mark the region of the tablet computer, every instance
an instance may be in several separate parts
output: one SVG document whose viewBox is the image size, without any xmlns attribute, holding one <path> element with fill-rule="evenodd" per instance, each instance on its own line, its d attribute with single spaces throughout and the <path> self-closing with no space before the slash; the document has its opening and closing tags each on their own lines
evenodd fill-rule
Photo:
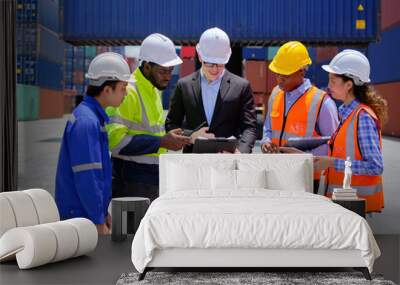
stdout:
<svg viewBox="0 0 400 285">
<path fill-rule="evenodd" d="M 219 137 L 212 139 L 196 139 L 193 148 L 193 153 L 217 153 L 225 151 L 229 152 L 234 153 L 237 146 L 237 139 L 235 138 L 217 138 Z"/>
<path fill-rule="evenodd" d="M 284 146 L 287 147 L 294 147 L 300 150 L 310 150 L 315 148 L 326 143 L 330 140 L 331 136 L 325 136 L 321 137 L 303 137 L 289 138 Z"/>
</svg>

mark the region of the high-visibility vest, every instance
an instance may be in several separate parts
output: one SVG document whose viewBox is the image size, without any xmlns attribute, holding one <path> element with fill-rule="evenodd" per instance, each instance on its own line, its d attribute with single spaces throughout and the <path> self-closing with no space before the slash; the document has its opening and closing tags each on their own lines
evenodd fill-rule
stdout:
<svg viewBox="0 0 400 285">
<path fill-rule="evenodd" d="M 158 164 L 159 155 L 168 151 L 164 148 L 159 148 L 157 153 L 141 155 L 123 155 L 119 152 L 129 143 L 133 136 L 138 135 L 148 135 L 161 137 L 165 135 L 165 118 L 163 114 L 163 110 L 160 92 L 144 76 L 138 68 L 132 75 L 132 80 L 127 87 L 127 94 L 120 106 L 116 108 L 107 108 L 106 111 L 110 118 L 110 123 L 106 126 L 109 137 L 109 144 L 112 155 L 114 157 L 129 161 L 146 164 Z"/>
<path fill-rule="evenodd" d="M 268 105 L 270 117 L 272 136 L 271 142 L 279 146 L 284 146 L 289 138 L 298 137 L 320 137 L 316 130 L 316 126 L 319 112 L 324 98 L 327 96 L 325 92 L 313 86 L 306 91 L 291 107 L 286 116 L 285 115 L 285 91 L 280 90 L 278 86 L 274 88 L 271 94 Z M 320 172 L 314 170 L 314 179 L 320 179 Z"/>
<path fill-rule="evenodd" d="M 375 121 L 378 125 L 378 118 L 371 108 L 361 103 L 348 117 L 332 138 L 330 144 L 329 156 L 346 160 L 347 157 L 350 157 L 351 161 L 359 160 L 359 161 L 363 160 L 362 154 L 359 147 L 358 138 L 358 123 L 360 111 L 363 110 L 369 114 Z M 384 205 L 384 195 L 382 179 L 382 175 L 360 175 L 352 173 L 351 186 L 357 190 L 357 195 L 362 198 L 366 199 L 366 212 L 380 212 Z M 333 192 L 334 188 L 342 188 L 344 175 L 344 171 L 338 171 L 333 167 L 324 171 L 325 181 L 326 196 L 331 197 Z M 381 149 L 382 147 L 382 140 L 380 131 L 378 128 Z"/>
</svg>

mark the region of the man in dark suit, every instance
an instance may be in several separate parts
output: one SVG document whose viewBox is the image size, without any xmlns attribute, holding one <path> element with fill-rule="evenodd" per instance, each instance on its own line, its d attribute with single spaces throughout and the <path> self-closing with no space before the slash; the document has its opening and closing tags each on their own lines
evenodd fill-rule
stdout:
<svg viewBox="0 0 400 285">
<path fill-rule="evenodd" d="M 237 153 L 251 153 L 256 137 L 256 115 L 251 87 L 248 81 L 227 71 L 224 66 L 229 60 L 231 54 L 230 41 L 226 33 L 218 28 L 212 28 L 203 33 L 196 48 L 201 64 L 201 69 L 179 80 L 174 94 L 171 99 L 169 111 L 166 120 L 166 131 L 178 128 L 183 128 L 187 130 L 195 130 L 205 122 L 206 126 L 192 134 L 193 141 L 197 136 L 210 137 L 226 137 L 235 136 L 238 140 Z M 186 146 L 183 152 L 191 152 L 193 146 Z"/>
</svg>

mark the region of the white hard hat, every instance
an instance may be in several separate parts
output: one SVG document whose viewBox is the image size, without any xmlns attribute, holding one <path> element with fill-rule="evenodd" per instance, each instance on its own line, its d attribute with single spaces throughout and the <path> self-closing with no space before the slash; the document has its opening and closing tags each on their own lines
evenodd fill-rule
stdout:
<svg viewBox="0 0 400 285">
<path fill-rule="evenodd" d="M 203 32 L 200 38 L 199 42 L 196 47 L 196 49 L 201 58 L 202 61 L 210 63 L 221 64 L 225 64 L 228 62 L 231 55 L 230 41 L 228 35 L 222 30 L 216 27 L 214 27 Z"/>
<path fill-rule="evenodd" d="M 159 33 L 155 33 L 150 35 L 144 39 L 141 45 L 139 56 L 139 60 L 143 61 L 152 62 L 157 64 L 161 66 L 168 67 L 178 65 L 182 63 L 182 61 L 176 53 L 175 47 L 172 41 L 167 37 Z"/>
<path fill-rule="evenodd" d="M 368 60 L 366 56 L 360 52 L 355 50 L 347 49 L 341 52 L 334 57 L 328 65 L 323 65 L 322 68 L 326 71 L 330 73 L 348 76 L 353 79 L 355 84 L 360 86 L 371 81 L 369 77 L 370 73 L 370 65 Z"/>
<path fill-rule="evenodd" d="M 128 82 L 130 78 L 130 69 L 128 64 L 123 57 L 119 54 L 112 52 L 106 52 L 98 55 L 91 61 L 86 76 L 89 80 L 89 85 L 96 86 L 101 86 L 104 82 L 109 80 L 118 81 L 123 81 Z"/>
</svg>

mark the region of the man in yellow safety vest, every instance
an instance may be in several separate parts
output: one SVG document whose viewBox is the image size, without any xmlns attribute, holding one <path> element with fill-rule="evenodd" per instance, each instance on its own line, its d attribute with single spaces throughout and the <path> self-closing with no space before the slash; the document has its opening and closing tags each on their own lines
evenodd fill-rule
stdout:
<svg viewBox="0 0 400 285">
<path fill-rule="evenodd" d="M 107 128 L 113 165 L 113 197 L 133 196 L 146 197 L 153 200 L 159 196 L 159 173 L 158 162 L 160 154 L 166 153 L 167 149 L 172 150 L 178 150 L 190 142 L 190 138 L 182 135 L 182 129 L 174 129 L 166 134 L 164 126 L 165 122 L 160 91 L 166 88 L 172 76 L 173 67 L 182 63 L 181 59 L 177 56 L 174 44 L 170 39 L 160 34 L 150 34 L 142 43 L 139 56 L 140 66 L 133 72 L 127 91 L 127 95 L 121 105 L 117 108 L 108 108 L 107 113 L 110 118 L 110 123 Z"/>
</svg>

